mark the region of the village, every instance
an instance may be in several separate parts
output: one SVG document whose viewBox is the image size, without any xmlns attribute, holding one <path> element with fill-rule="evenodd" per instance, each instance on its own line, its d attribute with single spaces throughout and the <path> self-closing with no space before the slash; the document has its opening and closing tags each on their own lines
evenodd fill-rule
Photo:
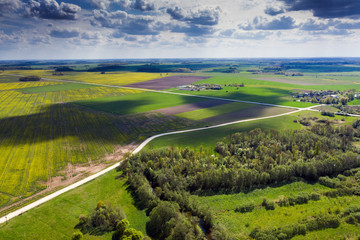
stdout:
<svg viewBox="0 0 360 240">
<path fill-rule="evenodd" d="M 349 102 L 355 99 L 360 98 L 360 94 L 359 92 L 355 92 L 355 89 L 348 89 L 350 90 L 342 91 L 323 90 L 315 91 L 308 91 L 294 92 L 292 96 L 293 100 L 295 101 L 308 102 L 314 103 L 333 104 L 338 104 L 345 105 Z"/>
</svg>

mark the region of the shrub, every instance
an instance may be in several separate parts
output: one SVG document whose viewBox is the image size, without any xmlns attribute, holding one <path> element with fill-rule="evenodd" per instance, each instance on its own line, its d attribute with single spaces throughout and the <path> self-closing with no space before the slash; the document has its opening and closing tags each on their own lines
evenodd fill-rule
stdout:
<svg viewBox="0 0 360 240">
<path fill-rule="evenodd" d="M 78 232 L 73 233 L 72 238 L 72 240 L 79 240 L 83 238 L 83 236 L 82 232 L 78 231 Z"/>
<path fill-rule="evenodd" d="M 79 222 L 75 228 L 79 228 L 83 233 L 100 234 L 109 231 L 113 231 L 116 229 L 118 222 L 125 218 L 125 215 L 121 209 L 105 204 L 101 201 L 99 201 L 95 209 L 86 217 L 82 214 L 79 218 Z"/>
<path fill-rule="evenodd" d="M 41 79 L 41 77 L 33 75 L 34 76 L 29 76 L 21 77 L 20 76 L 19 81 L 40 81 Z"/>
<path fill-rule="evenodd" d="M 322 110 L 321 115 L 326 116 L 333 117 L 336 115 L 332 112 L 328 111 L 323 111 Z"/>
<path fill-rule="evenodd" d="M 244 213 L 253 211 L 254 207 L 255 209 L 255 204 L 252 202 L 248 203 L 246 203 L 242 205 L 241 205 L 235 209 L 235 213 L 236 212 Z"/>
<path fill-rule="evenodd" d="M 314 193 L 310 194 L 310 199 L 314 201 L 316 201 L 320 200 L 321 195 L 317 193 Z"/>
<path fill-rule="evenodd" d="M 264 197 L 262 204 L 262 206 L 264 206 L 266 210 L 274 210 L 275 208 L 275 202 L 271 200 L 269 200 L 265 198 Z"/>
</svg>

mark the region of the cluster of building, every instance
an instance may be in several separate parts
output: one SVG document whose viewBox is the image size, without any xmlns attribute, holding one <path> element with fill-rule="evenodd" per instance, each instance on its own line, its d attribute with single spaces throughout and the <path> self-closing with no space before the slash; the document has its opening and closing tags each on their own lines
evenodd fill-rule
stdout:
<svg viewBox="0 0 360 240">
<path fill-rule="evenodd" d="M 183 85 L 178 87 L 179 90 L 195 91 L 208 90 L 220 90 L 223 88 L 218 84 L 191 84 L 189 85 Z"/>
</svg>

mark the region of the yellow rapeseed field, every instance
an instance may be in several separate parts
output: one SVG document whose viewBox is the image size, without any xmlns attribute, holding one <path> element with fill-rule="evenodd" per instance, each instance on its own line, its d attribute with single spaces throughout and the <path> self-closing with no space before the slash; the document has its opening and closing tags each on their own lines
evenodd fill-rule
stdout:
<svg viewBox="0 0 360 240">
<path fill-rule="evenodd" d="M 37 75 L 46 78 L 67 80 L 83 82 L 101 84 L 114 85 L 118 85 L 118 86 L 131 84 L 150 80 L 158 78 L 165 76 L 164 74 L 156 73 L 119 72 L 107 72 L 106 74 L 102 74 L 98 72 L 63 72 L 64 76 L 57 76 L 51 75 L 55 72 L 51 70 L 9 70 L 4 73 L 11 74 L 23 75 L 27 76 L 32 75 Z"/>
</svg>

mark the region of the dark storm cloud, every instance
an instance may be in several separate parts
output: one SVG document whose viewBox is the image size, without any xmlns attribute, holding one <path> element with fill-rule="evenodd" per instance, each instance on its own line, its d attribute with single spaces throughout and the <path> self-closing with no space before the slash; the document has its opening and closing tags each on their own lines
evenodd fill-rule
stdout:
<svg viewBox="0 0 360 240">
<path fill-rule="evenodd" d="M 41 0 L 37 1 L 33 0 L 31 0 L 26 4 L 25 9 L 24 16 L 29 17 L 36 17 L 46 19 L 72 20 L 74 20 L 77 18 L 77 14 L 81 9 L 82 8 L 74 4 L 66 3 L 61 2 L 60 6 L 55 0 Z"/>
<path fill-rule="evenodd" d="M 265 12 L 264 10 L 265 14 L 272 16 L 276 16 L 276 15 L 284 13 L 286 11 L 282 8 L 277 7 L 269 6 L 265 9 Z"/>
<path fill-rule="evenodd" d="M 293 29 L 297 27 L 296 23 L 295 25 L 295 20 L 291 17 L 282 16 L 281 18 L 274 19 L 270 21 L 266 21 L 268 20 L 258 17 L 254 18 L 253 22 L 245 25 L 241 25 L 237 26 L 241 29 L 246 30 L 284 30 Z"/>
<path fill-rule="evenodd" d="M 293 11 L 308 10 L 313 12 L 313 15 L 322 18 L 341 18 L 345 17 L 350 18 L 360 18 L 360 0 L 278 0 L 284 2 L 288 11 Z"/>
<path fill-rule="evenodd" d="M 120 32 L 132 35 L 156 35 L 159 33 L 152 17 L 140 15 L 130 15 L 123 11 L 118 11 L 110 13 L 105 10 L 94 10 L 93 13 L 94 15 L 91 21 L 92 26 L 98 26 L 115 29 Z"/>
<path fill-rule="evenodd" d="M 78 37 L 80 34 L 80 32 L 76 30 L 53 30 L 50 32 L 50 36 L 52 37 L 59 38 L 71 38 Z"/>
<path fill-rule="evenodd" d="M 329 26 L 327 24 L 323 23 L 316 23 L 315 20 L 311 19 L 308 19 L 305 23 L 301 25 L 300 29 L 302 30 L 309 31 L 316 31 L 325 30 L 329 28 Z"/>
<path fill-rule="evenodd" d="M 22 6 L 22 2 L 18 0 L 0 0 L 0 16 L 4 15 L 2 14 L 10 13 L 17 10 Z"/>
<path fill-rule="evenodd" d="M 188 12 L 178 7 L 174 7 L 176 8 L 169 8 L 167 9 L 167 13 L 174 19 L 180 21 L 182 21 L 194 24 L 205 25 L 217 25 L 219 21 L 220 9 L 219 7 L 215 8 L 200 9 L 200 10 Z"/>
<path fill-rule="evenodd" d="M 206 26 L 199 26 L 195 25 L 181 26 L 177 25 L 172 27 L 171 32 L 179 33 L 183 33 L 188 36 L 191 37 L 193 37 L 207 35 L 214 33 L 214 29 L 210 27 Z"/>
</svg>

